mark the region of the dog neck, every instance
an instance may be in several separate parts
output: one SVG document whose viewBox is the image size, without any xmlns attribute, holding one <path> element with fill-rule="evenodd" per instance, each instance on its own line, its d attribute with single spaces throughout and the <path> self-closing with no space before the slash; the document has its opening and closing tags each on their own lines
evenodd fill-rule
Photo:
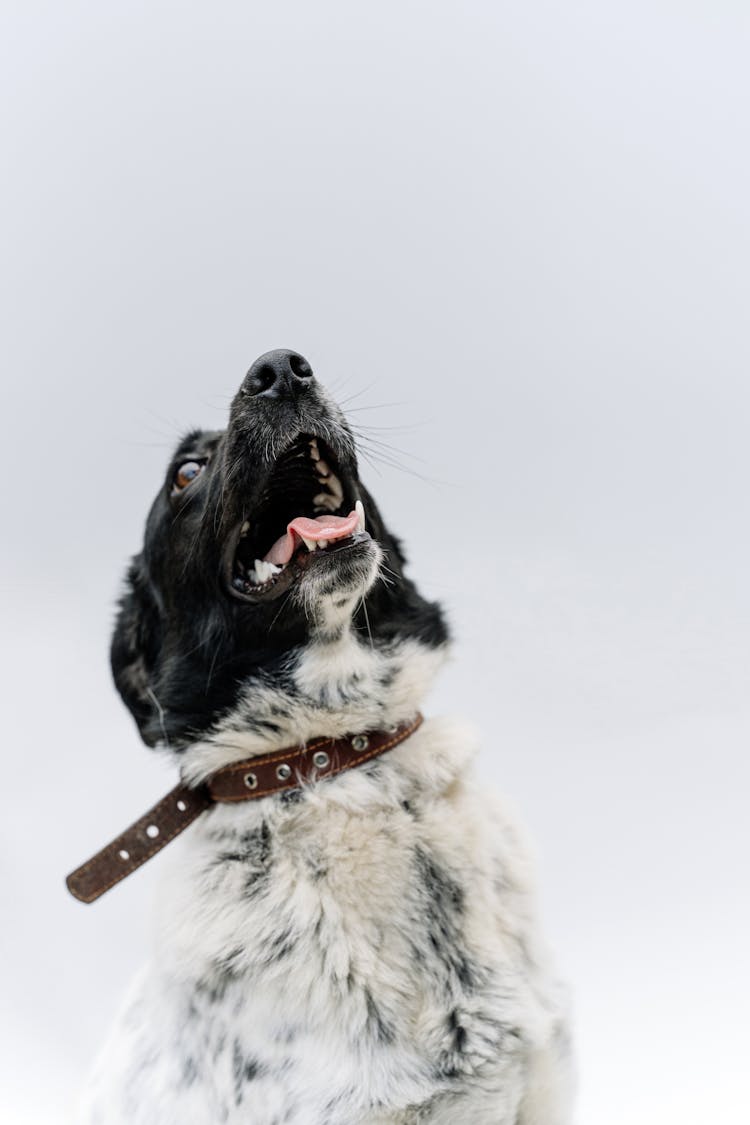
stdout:
<svg viewBox="0 0 750 1125">
<path fill-rule="evenodd" d="M 368 636 L 362 637 L 349 628 L 333 634 L 327 630 L 316 631 L 306 646 L 290 652 L 282 676 L 256 675 L 243 686 L 235 706 L 215 724 L 212 730 L 180 752 L 182 779 L 194 785 L 224 766 L 292 744 L 305 743 L 319 737 L 337 738 L 362 731 L 389 728 L 409 720 L 419 711 L 435 677 L 447 657 L 447 646 L 429 647 L 412 638 L 374 645 Z"/>
</svg>

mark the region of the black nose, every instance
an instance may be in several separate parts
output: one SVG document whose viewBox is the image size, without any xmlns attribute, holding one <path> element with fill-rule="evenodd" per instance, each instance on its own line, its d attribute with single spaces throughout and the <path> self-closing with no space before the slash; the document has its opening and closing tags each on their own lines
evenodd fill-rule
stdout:
<svg viewBox="0 0 750 1125">
<path fill-rule="evenodd" d="M 306 391 L 314 382 L 313 370 L 307 360 L 298 353 L 285 349 L 277 349 L 263 354 L 253 363 L 244 380 L 241 388 L 244 394 L 269 398 L 293 398 Z"/>
</svg>

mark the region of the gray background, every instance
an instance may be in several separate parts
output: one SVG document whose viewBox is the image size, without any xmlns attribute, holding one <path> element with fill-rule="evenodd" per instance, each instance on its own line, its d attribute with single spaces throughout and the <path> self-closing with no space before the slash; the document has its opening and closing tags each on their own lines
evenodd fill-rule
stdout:
<svg viewBox="0 0 750 1125">
<path fill-rule="evenodd" d="M 176 436 L 191 424 L 222 425 L 228 401 L 253 357 L 274 346 L 296 347 L 350 406 L 374 456 L 364 475 L 409 547 L 423 589 L 446 602 L 456 629 L 456 655 L 427 708 L 471 715 L 484 734 L 482 771 L 513 798 L 536 844 L 545 925 L 575 995 L 582 1125 L 747 1122 L 748 1029 L 748 582 L 748 6 L 736 0 L 521 3 L 51 3 L 4 4 L 0 40 L 3 435 L 3 806 L 0 818 L 3 1121 L 58 1122 L 148 941 L 148 909 L 160 861 L 89 909 L 65 897 L 62 876 L 173 784 L 173 773 L 142 747 L 109 682 L 106 645 L 119 579 Z"/>
</svg>

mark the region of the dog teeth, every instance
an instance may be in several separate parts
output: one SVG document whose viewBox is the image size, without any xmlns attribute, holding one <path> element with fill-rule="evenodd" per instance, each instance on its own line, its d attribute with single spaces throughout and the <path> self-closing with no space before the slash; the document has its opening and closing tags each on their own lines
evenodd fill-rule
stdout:
<svg viewBox="0 0 750 1125">
<path fill-rule="evenodd" d="M 309 552 L 312 553 L 318 550 L 324 550 L 329 544 L 329 540 L 324 539 L 318 540 L 311 540 L 301 536 L 302 541 Z"/>
<path fill-rule="evenodd" d="M 330 511 L 334 512 L 341 506 L 344 497 L 342 485 L 336 476 L 332 474 L 325 480 L 326 490 L 316 495 L 313 500 L 314 504 Z"/>
<path fill-rule="evenodd" d="M 250 527 L 249 521 L 245 521 L 242 525 L 240 533 L 240 538 L 244 537 L 248 534 Z"/>
<path fill-rule="evenodd" d="M 321 478 L 326 479 L 331 475 L 331 470 L 327 463 L 321 459 L 316 460 L 315 468 L 316 472 Z"/>
<path fill-rule="evenodd" d="M 358 499 L 355 504 L 355 509 L 358 518 L 357 531 L 360 532 L 365 532 L 366 526 L 364 507 L 362 501 Z"/>
<path fill-rule="evenodd" d="M 281 571 L 282 568 L 272 563 L 262 560 L 255 560 L 253 576 L 257 584 L 264 584 Z"/>
<path fill-rule="evenodd" d="M 317 439 L 312 439 L 310 443 L 310 454 L 311 458 L 315 461 L 320 461 L 320 454 L 317 443 Z"/>
<path fill-rule="evenodd" d="M 313 502 L 316 508 L 325 511 L 334 512 L 340 507 L 340 501 L 337 502 L 336 498 L 328 492 L 322 492 L 313 497 Z"/>
</svg>

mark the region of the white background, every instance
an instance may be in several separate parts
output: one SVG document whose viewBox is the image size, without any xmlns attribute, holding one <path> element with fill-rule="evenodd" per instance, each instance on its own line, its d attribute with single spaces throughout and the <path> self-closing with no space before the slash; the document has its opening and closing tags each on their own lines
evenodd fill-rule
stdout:
<svg viewBox="0 0 750 1125">
<path fill-rule="evenodd" d="M 363 472 L 393 527 L 406 538 L 421 587 L 447 604 L 456 631 L 455 659 L 427 708 L 472 716 L 485 735 L 481 770 L 513 798 L 537 846 L 544 924 L 574 993 L 581 1080 L 578 1125 L 727 1125 L 748 1121 L 748 667 L 748 109 L 749 8 L 738 0 L 433 3 L 51 3 L 6 3 L 0 35 L 3 433 L 2 903 L 1 1118 L 12 1125 L 60 1122 L 130 975 L 147 950 L 149 908 L 160 860 L 89 908 L 65 896 L 63 876 L 173 784 L 173 774 L 141 744 L 108 679 L 107 643 L 119 581 L 176 436 L 191 425 L 222 426 L 228 401 L 254 356 L 273 346 L 298 348 L 348 405 L 380 454 Z"/>
</svg>

